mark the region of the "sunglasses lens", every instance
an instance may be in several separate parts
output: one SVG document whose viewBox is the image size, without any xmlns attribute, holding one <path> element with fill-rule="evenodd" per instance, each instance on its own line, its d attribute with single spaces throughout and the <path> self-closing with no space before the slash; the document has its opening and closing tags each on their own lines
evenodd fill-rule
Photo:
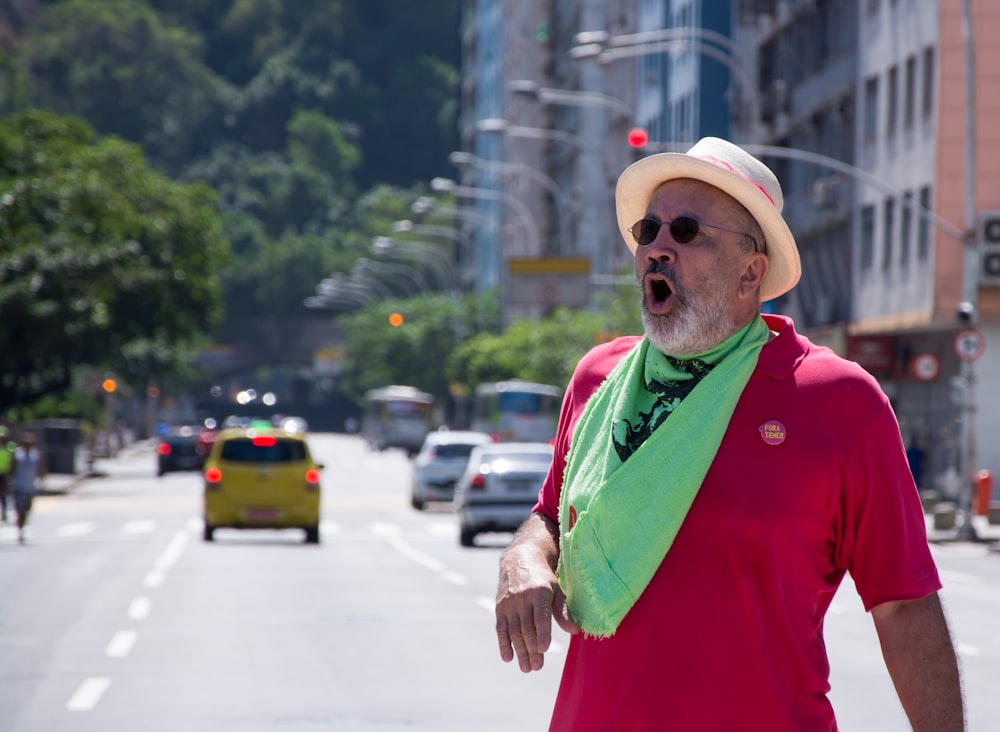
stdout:
<svg viewBox="0 0 1000 732">
<path fill-rule="evenodd" d="M 670 228 L 671 236 L 679 243 L 688 243 L 693 240 L 700 230 L 700 225 L 698 221 L 690 217 L 685 216 L 681 216 L 670 222 Z"/>
<path fill-rule="evenodd" d="M 634 224 L 631 230 L 633 236 L 640 246 L 646 246 L 652 243 L 656 238 L 661 226 L 660 222 L 648 218 L 644 218 Z"/>
</svg>

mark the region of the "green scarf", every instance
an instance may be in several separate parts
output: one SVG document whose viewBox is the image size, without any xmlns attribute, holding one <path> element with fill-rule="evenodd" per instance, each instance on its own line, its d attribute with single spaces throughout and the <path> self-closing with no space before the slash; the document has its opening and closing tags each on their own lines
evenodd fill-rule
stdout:
<svg viewBox="0 0 1000 732">
<path fill-rule="evenodd" d="M 668 551 L 715 456 L 739 398 L 756 365 L 760 349 L 768 339 L 768 328 L 760 316 L 709 352 L 679 359 L 665 356 L 644 338 L 616 367 L 589 400 L 576 427 L 568 453 L 559 512 L 560 556 L 557 572 L 573 618 L 589 636 L 610 637 L 645 588 Z"/>
</svg>

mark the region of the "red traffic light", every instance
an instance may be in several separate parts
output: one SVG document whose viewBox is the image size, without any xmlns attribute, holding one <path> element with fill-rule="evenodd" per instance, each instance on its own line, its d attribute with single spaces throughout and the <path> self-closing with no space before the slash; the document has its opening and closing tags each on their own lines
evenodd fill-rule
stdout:
<svg viewBox="0 0 1000 732">
<path fill-rule="evenodd" d="M 639 149 L 644 147 L 648 142 L 648 133 L 644 130 L 640 128 L 632 128 L 628 134 L 628 142 L 631 147 Z"/>
</svg>

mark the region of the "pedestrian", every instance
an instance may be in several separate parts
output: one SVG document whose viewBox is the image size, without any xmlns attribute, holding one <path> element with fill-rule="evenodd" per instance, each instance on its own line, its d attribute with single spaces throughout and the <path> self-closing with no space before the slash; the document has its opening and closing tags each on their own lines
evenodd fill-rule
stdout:
<svg viewBox="0 0 1000 732">
<path fill-rule="evenodd" d="M 26 431 L 22 434 L 20 443 L 15 452 L 10 487 L 14 501 L 19 542 L 23 544 L 25 540 L 25 528 L 36 492 L 47 471 L 45 457 L 37 447 L 34 432 Z"/>
<path fill-rule="evenodd" d="M 789 317 L 761 314 L 761 304 L 787 293 L 801 277 L 797 245 L 781 214 L 783 195 L 773 172 L 741 148 L 719 138 L 704 138 L 686 152 L 651 155 L 626 168 L 616 187 L 617 221 L 635 258 L 645 336 L 624 337 L 596 347 L 580 360 L 567 388 L 555 440 L 555 457 L 535 508 L 501 556 L 495 624 L 501 657 L 526 672 L 541 669 L 551 642 L 552 619 L 571 635 L 550 730 L 836 731 L 823 633 L 825 613 L 848 571 L 874 623 L 887 667 L 913 729 L 942 732 L 964 728 L 958 664 L 938 594 L 941 583 L 928 546 L 922 511 L 893 411 L 876 382 L 865 370 L 804 338 Z"/>
<path fill-rule="evenodd" d="M 8 428 L 0 424 L 0 521 L 7 524 L 7 508 L 10 472 L 13 466 L 14 453 L 18 445 L 10 439 Z"/>
</svg>

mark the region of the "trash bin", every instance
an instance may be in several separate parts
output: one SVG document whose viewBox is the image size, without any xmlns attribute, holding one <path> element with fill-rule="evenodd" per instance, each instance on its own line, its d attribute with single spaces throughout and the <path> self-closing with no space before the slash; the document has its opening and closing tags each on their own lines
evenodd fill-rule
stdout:
<svg viewBox="0 0 1000 732">
<path fill-rule="evenodd" d="M 40 450 L 45 455 L 48 472 L 56 474 L 76 474 L 76 452 L 80 439 L 80 429 L 78 420 L 68 419 L 50 419 L 27 425 L 23 429 L 35 432 Z"/>
</svg>

